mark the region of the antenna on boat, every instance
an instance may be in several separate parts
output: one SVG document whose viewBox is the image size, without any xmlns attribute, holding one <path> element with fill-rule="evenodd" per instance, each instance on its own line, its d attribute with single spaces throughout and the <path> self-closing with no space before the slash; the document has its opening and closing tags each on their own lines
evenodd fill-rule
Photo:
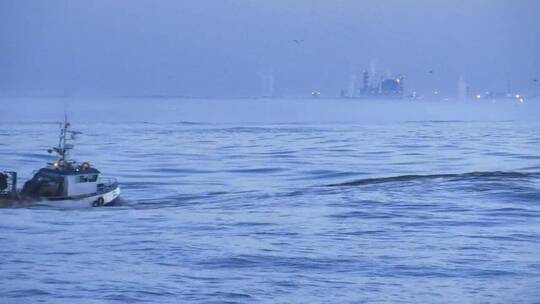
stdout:
<svg viewBox="0 0 540 304">
<path fill-rule="evenodd" d="M 68 120 L 67 112 L 65 112 L 64 118 L 64 122 L 61 130 L 60 137 L 60 144 L 58 148 L 61 157 L 60 161 L 64 161 L 64 163 L 68 162 L 69 154 L 69 150 L 74 146 L 67 144 L 67 135 L 70 124 Z"/>
<path fill-rule="evenodd" d="M 57 166 L 63 167 L 70 164 L 69 157 L 69 151 L 75 147 L 71 144 L 68 144 L 68 132 L 73 140 L 75 135 L 80 134 L 80 132 L 74 131 L 70 131 L 69 128 L 71 127 L 70 123 L 68 119 L 67 110 L 64 114 L 64 121 L 61 125 L 59 140 L 58 146 L 52 148 L 48 150 L 49 153 L 56 152 L 60 158 L 59 161 L 54 163 L 56 167 Z"/>
</svg>

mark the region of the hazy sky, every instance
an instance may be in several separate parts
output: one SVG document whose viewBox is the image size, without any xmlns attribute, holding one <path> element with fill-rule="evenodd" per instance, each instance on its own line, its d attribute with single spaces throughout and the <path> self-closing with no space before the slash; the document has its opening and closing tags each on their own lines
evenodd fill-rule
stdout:
<svg viewBox="0 0 540 304">
<path fill-rule="evenodd" d="M 178 94 L 196 96 L 256 96 L 261 94 L 261 74 L 274 72 L 276 95 L 302 95 L 317 89 L 327 95 L 337 95 L 342 87 L 347 89 L 349 74 L 372 68 L 383 74 L 406 74 L 407 90 L 427 91 L 435 89 L 455 95 L 458 77 L 462 74 L 473 89 L 506 91 L 507 79 L 519 90 L 539 90 L 540 82 L 535 83 L 531 80 L 540 77 L 540 1 L 534 0 L 290 0 L 80 0 L 0 0 L 0 95 L 48 94 L 97 95 Z M 293 39 L 305 40 L 298 45 Z"/>
</svg>

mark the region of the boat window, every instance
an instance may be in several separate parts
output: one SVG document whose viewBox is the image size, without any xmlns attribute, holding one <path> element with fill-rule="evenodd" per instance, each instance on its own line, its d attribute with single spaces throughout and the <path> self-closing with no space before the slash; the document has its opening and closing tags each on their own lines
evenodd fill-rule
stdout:
<svg viewBox="0 0 540 304">
<path fill-rule="evenodd" d="M 49 176 L 45 175 L 44 175 L 38 175 L 37 177 L 37 181 L 40 182 L 49 182 L 54 180 Z"/>
<path fill-rule="evenodd" d="M 77 179 L 78 184 L 79 183 L 94 182 L 98 181 L 97 180 L 97 175 L 79 175 Z"/>
<path fill-rule="evenodd" d="M 51 175 L 44 173 L 37 173 L 34 178 L 38 181 L 41 182 L 55 182 L 59 183 L 63 181 L 63 178 L 60 176 L 55 175 Z"/>
</svg>

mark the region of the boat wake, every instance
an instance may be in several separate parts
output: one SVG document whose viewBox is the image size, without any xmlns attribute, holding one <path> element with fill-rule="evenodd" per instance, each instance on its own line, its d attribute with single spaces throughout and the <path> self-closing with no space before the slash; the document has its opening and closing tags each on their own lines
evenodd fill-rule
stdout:
<svg viewBox="0 0 540 304">
<path fill-rule="evenodd" d="M 512 179 L 527 179 L 539 177 L 540 174 L 536 173 L 513 172 L 495 171 L 487 172 L 473 172 L 458 174 L 440 174 L 418 175 L 406 175 L 387 177 L 373 178 L 369 178 L 334 184 L 324 185 L 327 187 L 342 187 L 357 186 L 378 184 L 400 182 L 410 182 L 442 179 L 446 181 L 462 181 L 466 180 L 471 181 L 479 180 L 490 181 Z"/>
</svg>

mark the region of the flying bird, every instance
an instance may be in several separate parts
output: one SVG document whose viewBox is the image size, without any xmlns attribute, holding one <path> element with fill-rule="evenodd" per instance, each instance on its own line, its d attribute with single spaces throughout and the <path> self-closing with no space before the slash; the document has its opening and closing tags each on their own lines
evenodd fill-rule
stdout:
<svg viewBox="0 0 540 304">
<path fill-rule="evenodd" d="M 291 41 L 296 42 L 294 43 L 299 44 L 305 41 L 302 39 L 295 39 Z"/>
<path fill-rule="evenodd" d="M 533 79 L 533 82 L 539 82 L 539 79 Z"/>
<path fill-rule="evenodd" d="M 433 70 L 429 70 L 428 72 L 429 74 L 433 74 L 435 72 Z"/>
</svg>

